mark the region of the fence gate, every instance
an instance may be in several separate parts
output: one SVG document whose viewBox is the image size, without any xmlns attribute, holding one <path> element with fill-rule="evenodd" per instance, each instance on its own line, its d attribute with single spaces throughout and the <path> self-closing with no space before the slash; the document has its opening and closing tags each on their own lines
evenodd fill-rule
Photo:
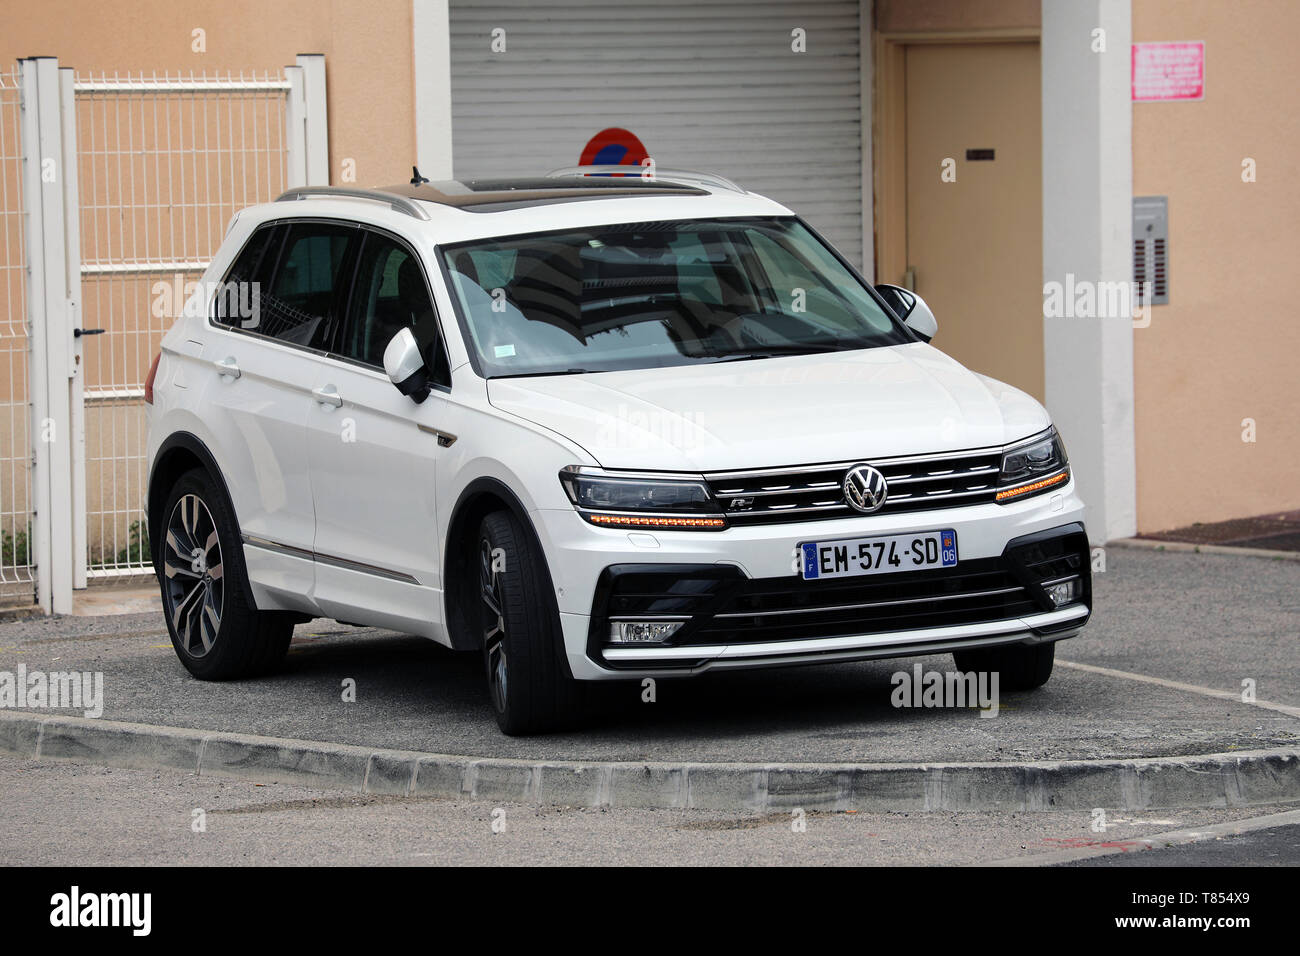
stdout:
<svg viewBox="0 0 1300 956">
<path fill-rule="evenodd" d="M 141 574 L 151 569 L 144 499 L 147 480 L 144 381 L 159 344 L 218 247 L 233 214 L 245 206 L 271 200 L 288 187 L 328 182 L 323 57 L 312 55 L 276 74 L 211 76 L 73 75 L 53 61 L 35 61 L 62 75 L 62 145 L 70 157 L 65 184 L 69 284 L 65 335 L 71 355 L 67 370 L 53 369 L 51 380 L 67 375 L 74 387 L 65 413 L 70 457 L 66 487 L 55 478 L 51 506 L 53 516 L 66 507 L 67 527 L 53 521 L 49 567 L 55 582 L 50 600 L 43 585 L 37 590 L 47 610 L 59 611 L 71 604 L 70 588 L 84 587 L 89 579 Z M 60 304 L 52 297 L 46 304 L 50 327 L 56 327 Z M 57 477 L 64 467 L 55 453 L 48 464 Z M 37 572 L 43 547 L 37 534 Z"/>
<path fill-rule="evenodd" d="M 21 133 L 20 73 L 14 71 L 0 73 L 0 310 L 0 440 L 0 601 L 30 599 L 34 596 L 31 471 L 33 452 L 30 439 L 29 350 L 25 293 L 25 266 Z"/>
</svg>

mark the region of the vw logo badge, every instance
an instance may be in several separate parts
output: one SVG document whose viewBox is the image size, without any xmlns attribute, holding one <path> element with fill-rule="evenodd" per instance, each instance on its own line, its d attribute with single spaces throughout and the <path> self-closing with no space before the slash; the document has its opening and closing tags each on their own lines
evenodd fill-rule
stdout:
<svg viewBox="0 0 1300 956">
<path fill-rule="evenodd" d="M 882 473 L 872 466 L 865 464 L 858 464 L 848 470 L 843 483 L 844 498 L 852 508 L 861 513 L 872 513 L 882 508 L 887 496 L 887 483 Z"/>
</svg>

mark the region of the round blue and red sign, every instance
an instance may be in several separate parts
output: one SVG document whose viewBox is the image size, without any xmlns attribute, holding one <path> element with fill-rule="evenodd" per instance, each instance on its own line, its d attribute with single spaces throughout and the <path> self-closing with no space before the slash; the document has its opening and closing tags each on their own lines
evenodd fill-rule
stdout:
<svg viewBox="0 0 1300 956">
<path fill-rule="evenodd" d="M 579 164 L 584 166 L 595 165 L 618 165 L 639 166 L 648 156 L 646 149 L 637 136 L 623 128 L 608 128 L 601 131 L 591 138 L 580 154 Z"/>
</svg>

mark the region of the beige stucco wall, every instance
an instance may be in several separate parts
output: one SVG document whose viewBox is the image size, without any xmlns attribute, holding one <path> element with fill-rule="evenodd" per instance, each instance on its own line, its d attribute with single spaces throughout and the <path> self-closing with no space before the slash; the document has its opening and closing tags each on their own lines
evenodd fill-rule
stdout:
<svg viewBox="0 0 1300 956">
<path fill-rule="evenodd" d="M 1300 5 L 1291 0 L 1133 0 L 1133 42 L 1205 40 L 1205 99 L 1193 102 L 1135 103 L 1133 107 L 1134 193 L 1170 197 L 1170 304 L 1153 308 L 1151 327 L 1134 331 L 1138 518 L 1141 532 L 1300 507 L 1300 374 L 1300 327 L 1295 308 L 1296 257 L 1300 249 L 1300 126 L 1295 117 L 1300 70 L 1294 47 L 1300 32 Z M 1257 162 L 1257 182 L 1242 182 L 1242 160 L 1248 156 Z M 1242 442 L 1242 420 L 1257 422 L 1257 442 Z"/>
<path fill-rule="evenodd" d="M 408 180 L 415 155 L 413 61 L 410 0 L 261 0 L 224 0 L 219 4 L 200 0 L 43 0 L 35 4 L 5 3 L 0 9 L 0 69 L 9 69 L 19 57 L 39 55 L 57 56 L 61 64 L 82 71 L 199 73 L 277 70 L 293 63 L 296 53 L 318 53 L 326 55 L 331 181 L 338 183 L 343 160 L 355 159 L 358 185 L 381 185 Z M 206 30 L 206 53 L 192 52 L 192 33 L 197 27 Z"/>
</svg>

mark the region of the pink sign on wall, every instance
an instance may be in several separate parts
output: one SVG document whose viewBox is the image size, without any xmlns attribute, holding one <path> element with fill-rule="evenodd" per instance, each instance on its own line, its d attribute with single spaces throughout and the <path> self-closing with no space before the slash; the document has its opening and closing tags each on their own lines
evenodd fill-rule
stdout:
<svg viewBox="0 0 1300 956">
<path fill-rule="evenodd" d="M 1189 42 L 1132 43 L 1132 101 L 1200 100 L 1204 98 L 1204 41 Z"/>
</svg>

